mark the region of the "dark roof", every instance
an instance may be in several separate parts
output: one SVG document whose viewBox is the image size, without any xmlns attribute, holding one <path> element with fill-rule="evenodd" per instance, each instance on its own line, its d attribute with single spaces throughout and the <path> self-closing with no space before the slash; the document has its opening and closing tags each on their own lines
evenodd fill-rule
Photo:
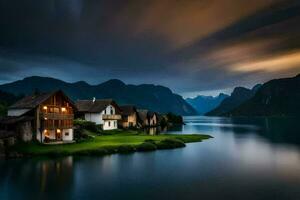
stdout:
<svg viewBox="0 0 300 200">
<path fill-rule="evenodd" d="M 136 107 L 131 105 L 122 105 L 124 106 L 120 106 L 120 108 L 122 112 L 123 115 L 131 115 L 137 112 Z"/>
<path fill-rule="evenodd" d="M 54 93 L 53 92 L 51 93 L 46 93 L 35 95 L 33 95 L 27 96 L 16 102 L 16 103 L 9 107 L 11 109 L 32 109 L 36 107 L 46 100 L 51 97 Z"/>
<path fill-rule="evenodd" d="M 0 118 L 0 124 L 8 125 L 10 124 L 14 124 L 20 122 L 30 121 L 34 119 L 34 117 L 24 116 L 6 116 L 8 117 L 4 117 Z"/>
<path fill-rule="evenodd" d="M 59 90 L 51 92 L 38 94 L 27 96 L 16 102 L 16 103 L 9 107 L 9 109 L 32 109 L 36 107 L 41 104 L 52 96 L 59 92 L 70 102 L 73 107 L 75 107 L 74 103 L 60 90 Z"/>
<path fill-rule="evenodd" d="M 138 115 L 140 120 L 144 121 L 147 120 L 147 116 L 148 110 L 138 110 Z"/>
<path fill-rule="evenodd" d="M 155 115 L 157 115 L 156 112 L 148 111 L 147 113 L 147 117 L 150 118 L 151 118 Z"/>
<path fill-rule="evenodd" d="M 95 100 L 93 103 L 93 100 L 79 100 L 75 103 L 77 108 L 79 112 L 83 112 L 98 113 L 103 111 L 107 106 L 111 105 L 115 107 L 117 109 L 116 112 L 120 112 L 121 111 L 119 106 L 116 103 L 116 102 L 111 99 L 102 99 L 98 100 Z"/>
</svg>

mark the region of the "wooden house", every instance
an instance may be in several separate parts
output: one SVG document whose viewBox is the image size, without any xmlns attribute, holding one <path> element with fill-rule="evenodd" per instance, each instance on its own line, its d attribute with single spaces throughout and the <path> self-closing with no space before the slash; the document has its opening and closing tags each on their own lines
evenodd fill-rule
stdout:
<svg viewBox="0 0 300 200">
<path fill-rule="evenodd" d="M 27 125 L 23 125 L 28 128 L 21 130 L 28 132 L 29 128 L 29 123 L 34 136 L 35 136 L 38 141 L 43 142 L 69 142 L 73 141 L 73 128 L 74 110 L 76 110 L 75 104 L 60 90 L 58 91 L 33 95 L 25 97 L 8 108 L 8 118 L 14 119 L 16 120 L 24 118 Z M 8 126 L 12 126 L 14 123 L 8 123 Z M 31 116 L 32 120 L 28 120 Z"/>
<path fill-rule="evenodd" d="M 125 106 L 120 106 L 121 110 L 122 120 L 119 121 L 119 123 L 120 127 L 124 128 L 128 128 L 137 127 L 138 123 L 138 113 L 136 108 L 134 107 L 136 106 L 128 105 L 123 105 Z"/>
<path fill-rule="evenodd" d="M 146 110 L 138 110 L 139 125 L 142 127 L 149 127 L 158 126 L 158 122 L 157 113 Z"/>
</svg>

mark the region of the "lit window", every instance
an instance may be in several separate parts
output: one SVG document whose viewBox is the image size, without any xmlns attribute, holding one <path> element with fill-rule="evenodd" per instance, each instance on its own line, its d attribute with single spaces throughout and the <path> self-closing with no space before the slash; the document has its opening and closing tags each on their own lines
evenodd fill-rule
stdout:
<svg viewBox="0 0 300 200">
<path fill-rule="evenodd" d="M 49 134 L 47 130 L 45 128 L 44 133 L 45 136 L 49 136 Z"/>
<path fill-rule="evenodd" d="M 44 106 L 43 109 L 46 110 L 47 110 L 47 106 Z"/>
<path fill-rule="evenodd" d="M 62 112 L 65 112 L 66 110 L 65 106 L 64 108 L 63 106 L 61 109 Z"/>
<path fill-rule="evenodd" d="M 59 129 L 57 129 L 57 133 L 61 133 L 61 130 Z"/>
</svg>

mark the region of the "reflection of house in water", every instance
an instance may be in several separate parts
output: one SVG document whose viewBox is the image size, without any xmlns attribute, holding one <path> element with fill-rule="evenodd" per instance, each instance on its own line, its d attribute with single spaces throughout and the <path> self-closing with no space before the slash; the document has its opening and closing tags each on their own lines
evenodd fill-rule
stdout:
<svg viewBox="0 0 300 200">
<path fill-rule="evenodd" d="M 39 189 L 41 197 L 44 193 L 48 198 L 49 194 L 58 194 L 65 195 L 64 199 L 65 198 L 70 198 L 70 194 L 72 193 L 74 177 L 73 171 L 73 158 L 74 157 L 70 156 L 69 157 L 59 158 L 60 159 L 46 160 L 41 160 L 38 164 L 38 169 L 37 173 L 41 173 L 36 177 L 39 177 L 40 185 L 39 183 L 40 188 Z M 53 197 L 56 198 L 58 197 Z"/>
<path fill-rule="evenodd" d="M 8 162 L 4 162 L 0 164 L 0 170 L 6 173 L 1 174 L 0 181 L 0 193 L 5 185 L 9 185 L 12 189 L 8 191 L 10 199 L 72 199 L 74 194 L 75 180 L 75 172 L 73 164 L 73 157 L 69 156 L 71 157 L 55 158 L 21 159 L 12 160 Z M 0 194 L 0 199 L 2 195 Z"/>
</svg>

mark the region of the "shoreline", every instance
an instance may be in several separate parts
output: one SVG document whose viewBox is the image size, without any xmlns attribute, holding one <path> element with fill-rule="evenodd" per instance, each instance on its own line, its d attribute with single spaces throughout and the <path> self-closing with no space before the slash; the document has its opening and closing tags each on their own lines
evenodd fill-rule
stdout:
<svg viewBox="0 0 300 200">
<path fill-rule="evenodd" d="M 136 152 L 143 152 L 161 150 L 180 148 L 185 147 L 187 143 L 201 142 L 208 139 L 213 138 L 213 137 L 209 135 L 197 134 L 190 134 L 186 135 L 180 134 L 166 134 L 151 136 L 143 134 L 128 133 L 120 133 L 111 135 L 107 135 L 95 136 L 84 141 L 70 144 L 50 145 L 40 144 L 35 142 L 18 144 L 14 146 L 7 151 L 6 159 L 15 158 L 29 157 L 44 156 L 54 157 L 67 156 L 73 155 L 84 156 L 101 156 L 113 154 L 126 154 Z"/>
</svg>

